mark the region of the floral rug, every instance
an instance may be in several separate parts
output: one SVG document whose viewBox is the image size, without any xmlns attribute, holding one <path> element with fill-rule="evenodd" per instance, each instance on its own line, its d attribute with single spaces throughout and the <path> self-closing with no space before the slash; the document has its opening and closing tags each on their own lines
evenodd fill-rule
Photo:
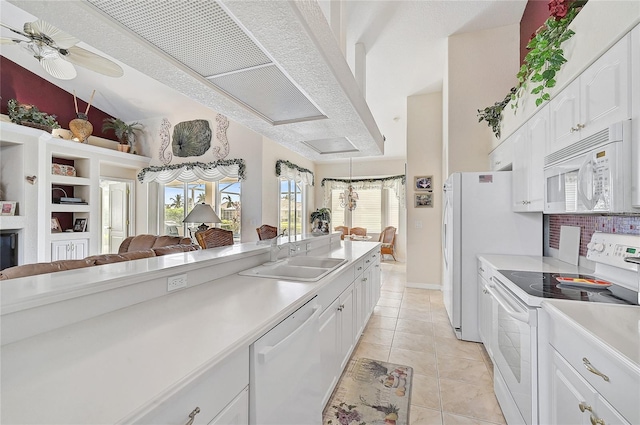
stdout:
<svg viewBox="0 0 640 425">
<path fill-rule="evenodd" d="M 323 412 L 323 425 L 372 425 L 376 424 L 385 425 L 409 425 L 409 417 L 410 397 L 413 371 L 411 367 L 393 364 L 364 358 L 351 359 Z"/>
</svg>

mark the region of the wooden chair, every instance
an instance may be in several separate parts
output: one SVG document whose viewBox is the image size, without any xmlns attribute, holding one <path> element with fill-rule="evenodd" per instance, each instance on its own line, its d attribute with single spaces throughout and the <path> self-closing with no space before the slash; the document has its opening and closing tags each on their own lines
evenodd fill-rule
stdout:
<svg viewBox="0 0 640 425">
<path fill-rule="evenodd" d="M 355 227 L 351 228 L 349 233 L 352 235 L 362 236 L 366 236 L 367 234 L 367 229 L 365 228 L 358 227 Z"/>
<path fill-rule="evenodd" d="M 336 226 L 334 229 L 334 230 L 343 232 L 342 233 L 341 238 L 341 240 L 344 240 L 345 236 L 348 234 L 348 230 L 349 230 L 347 226 Z"/>
<path fill-rule="evenodd" d="M 202 248 L 205 249 L 231 245 L 234 243 L 233 236 L 233 232 L 231 231 L 218 228 L 211 228 L 204 231 L 199 231 L 195 233 L 196 239 Z"/>
<path fill-rule="evenodd" d="M 277 227 L 272 226 L 264 224 L 257 228 L 256 230 L 258 234 L 260 240 L 272 239 L 278 236 L 278 231 Z"/>
<path fill-rule="evenodd" d="M 389 226 L 384 229 L 380 235 L 379 240 L 382 244 L 381 249 L 381 258 L 383 258 L 385 254 L 391 255 L 395 261 L 397 261 L 394 254 L 394 248 L 396 233 L 396 228 L 392 226 Z"/>
</svg>

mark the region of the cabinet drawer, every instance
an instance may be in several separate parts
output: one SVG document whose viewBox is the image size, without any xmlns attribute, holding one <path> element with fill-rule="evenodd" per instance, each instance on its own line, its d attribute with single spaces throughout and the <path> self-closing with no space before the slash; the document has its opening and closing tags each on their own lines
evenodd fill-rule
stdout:
<svg viewBox="0 0 640 425">
<path fill-rule="evenodd" d="M 368 253 L 363 259 L 363 265 L 365 270 L 369 268 L 370 266 L 374 264 L 376 259 L 376 255 L 372 253 Z"/>
<path fill-rule="evenodd" d="M 362 274 L 365 269 L 365 260 L 366 256 L 362 258 L 361 258 L 354 262 L 354 266 L 355 278 L 356 278 Z"/>
<path fill-rule="evenodd" d="M 612 352 L 604 347 L 597 339 L 569 321 L 550 312 L 553 318 L 550 328 L 550 343 L 585 380 L 631 423 L 640 423 L 640 411 L 638 407 L 640 398 L 640 371 L 620 359 Z M 607 377 L 607 379 L 588 370 L 587 366 Z"/>
<path fill-rule="evenodd" d="M 168 396 L 164 396 L 154 401 L 155 407 L 141 418 L 136 420 L 135 423 L 146 424 L 170 424 L 183 425 L 189 421 L 189 414 L 199 407 L 199 412 L 195 415 L 193 424 L 209 424 L 249 383 L 249 351 L 248 347 L 232 354 L 215 366 Z"/>
</svg>

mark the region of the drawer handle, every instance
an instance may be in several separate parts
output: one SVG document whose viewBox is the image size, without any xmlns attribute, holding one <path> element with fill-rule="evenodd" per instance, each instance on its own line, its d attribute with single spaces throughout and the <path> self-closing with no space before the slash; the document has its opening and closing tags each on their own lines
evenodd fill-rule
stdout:
<svg viewBox="0 0 640 425">
<path fill-rule="evenodd" d="M 366 263 L 370 263 L 370 260 L 366 260 Z"/>
<path fill-rule="evenodd" d="M 482 272 L 486 271 L 481 267 L 479 267 L 479 271 Z"/>
<path fill-rule="evenodd" d="M 362 267 L 358 267 L 357 271 L 358 270 L 362 270 Z"/>
<path fill-rule="evenodd" d="M 606 425 L 605 421 L 602 419 L 597 419 L 592 415 L 590 415 L 590 420 L 592 425 Z"/>
<path fill-rule="evenodd" d="M 376 264 L 375 267 L 379 267 L 380 266 Z"/>
<path fill-rule="evenodd" d="M 579 407 L 580 411 L 584 413 L 586 411 L 592 412 L 592 407 L 584 402 L 580 402 L 579 405 Z"/>
<path fill-rule="evenodd" d="M 339 311 L 343 311 L 344 307 L 344 304 L 342 304 L 336 309 Z"/>
<path fill-rule="evenodd" d="M 489 294 L 488 290 L 485 288 L 483 288 L 482 291 L 484 294 Z"/>
<path fill-rule="evenodd" d="M 200 409 L 201 408 L 197 407 L 189 414 L 189 421 L 184 425 L 192 425 L 194 421 L 196 415 L 200 413 Z"/>
<path fill-rule="evenodd" d="M 596 368 L 592 366 L 588 359 L 586 357 L 582 359 L 584 364 L 585 368 L 592 373 L 601 377 L 606 381 L 609 382 L 609 377 L 606 375 L 597 370 Z"/>
<path fill-rule="evenodd" d="M 367 281 L 367 278 L 363 278 L 362 281 L 365 282 Z"/>
</svg>

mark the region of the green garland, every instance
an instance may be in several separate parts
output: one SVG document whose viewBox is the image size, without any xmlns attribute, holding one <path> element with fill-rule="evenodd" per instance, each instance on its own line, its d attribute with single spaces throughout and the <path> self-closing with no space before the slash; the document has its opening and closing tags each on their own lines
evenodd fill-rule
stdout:
<svg viewBox="0 0 640 425">
<path fill-rule="evenodd" d="M 406 175 L 397 175 L 393 176 L 381 178 L 357 179 L 346 179 L 328 178 L 324 178 L 321 183 L 321 186 L 324 187 L 326 181 L 338 182 L 345 183 L 351 183 L 368 182 L 370 183 L 387 181 L 401 179 L 401 183 L 404 185 L 406 184 Z"/>
<path fill-rule="evenodd" d="M 275 172 L 277 177 L 280 177 L 281 173 L 281 165 L 283 164 L 290 168 L 296 169 L 302 173 L 310 173 L 312 177 L 312 181 L 311 186 L 314 186 L 315 182 L 315 177 L 314 173 L 310 170 L 299 166 L 289 161 L 285 160 L 277 160 L 276 163 L 275 168 Z"/>
<path fill-rule="evenodd" d="M 512 98 L 513 94 L 515 94 L 518 88 L 514 87 L 507 95 L 502 102 L 497 102 L 492 106 L 487 107 L 482 110 L 478 110 L 478 114 L 477 114 L 479 118 L 478 122 L 486 121 L 491 128 L 497 138 L 500 139 L 501 133 L 500 125 L 502 117 L 502 112 L 504 108 L 509 102 Z"/>
<path fill-rule="evenodd" d="M 50 115 L 41 111 L 34 105 L 19 104 L 16 99 L 10 99 L 7 103 L 7 107 L 8 115 L 13 123 L 24 125 L 24 123 L 30 123 L 40 126 L 35 128 L 38 128 L 44 129 L 46 127 L 49 132 L 55 128 L 60 128 L 60 126 L 56 119 L 56 115 Z"/>
<path fill-rule="evenodd" d="M 226 166 L 237 165 L 239 166 L 238 173 L 238 179 L 243 181 L 246 177 L 246 165 L 244 159 L 222 159 L 212 162 L 206 163 L 196 162 L 180 163 L 163 166 L 152 166 L 143 168 L 137 175 L 138 180 L 142 183 L 144 179 L 144 175 L 148 172 L 160 172 L 168 170 L 174 170 L 182 168 L 192 169 L 198 167 L 207 170 L 216 168 L 219 166 Z"/>
</svg>

